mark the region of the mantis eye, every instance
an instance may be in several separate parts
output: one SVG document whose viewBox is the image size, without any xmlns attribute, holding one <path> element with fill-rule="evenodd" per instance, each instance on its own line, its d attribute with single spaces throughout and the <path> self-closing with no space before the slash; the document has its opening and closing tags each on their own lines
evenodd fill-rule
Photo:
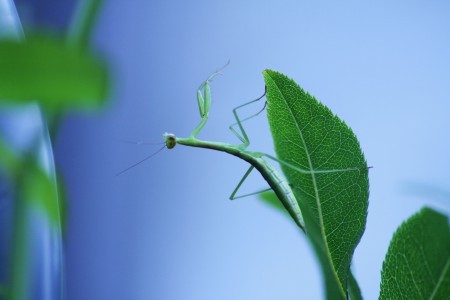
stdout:
<svg viewBox="0 0 450 300">
<path fill-rule="evenodd" d="M 164 136 L 166 143 L 166 147 L 169 149 L 171 149 L 175 147 L 176 145 L 176 138 L 174 134 L 170 134 L 166 133 Z"/>
</svg>

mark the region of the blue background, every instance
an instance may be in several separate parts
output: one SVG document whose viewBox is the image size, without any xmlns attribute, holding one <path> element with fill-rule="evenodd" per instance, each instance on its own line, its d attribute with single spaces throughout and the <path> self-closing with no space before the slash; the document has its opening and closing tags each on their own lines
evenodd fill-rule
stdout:
<svg viewBox="0 0 450 300">
<path fill-rule="evenodd" d="M 370 174 L 371 193 L 366 231 L 355 252 L 353 268 L 366 299 L 376 299 L 379 293 L 380 269 L 392 234 L 401 222 L 425 204 L 449 212 L 449 203 L 435 197 L 448 186 L 450 89 L 450 4 L 444 1 L 380 1 L 376 3 L 316 1 L 125 1 L 106 1 L 94 34 L 94 47 L 110 61 L 114 75 L 114 86 L 109 105 L 103 113 L 93 116 L 72 115 L 65 120 L 56 140 L 56 157 L 69 199 L 69 216 L 66 240 L 67 299 L 323 299 L 320 270 L 309 245 L 290 220 L 251 197 L 231 202 L 228 197 L 247 168 L 246 163 L 228 155 L 207 150 L 177 147 L 171 151 L 165 150 L 151 160 L 118 177 L 113 175 L 155 151 L 158 147 L 126 145 L 116 139 L 160 141 L 165 131 L 186 137 L 200 120 L 196 100 L 196 88 L 207 76 L 230 59 L 232 64 L 212 84 L 213 102 L 209 121 L 199 137 L 209 140 L 239 142 L 227 128 L 233 121 L 231 109 L 260 95 L 265 90 L 261 71 L 270 68 L 287 74 L 349 124 L 358 137 L 371 169 Z M 22 16 L 31 24 L 66 26 L 74 2 L 44 1 L 39 5 L 19 0 Z M 245 124 L 252 143 L 251 149 L 274 153 L 266 118 L 264 114 Z M 255 173 L 242 189 L 251 192 L 267 187 L 265 182 Z M 245 113 L 256 112 L 259 107 L 250 107 Z"/>
</svg>

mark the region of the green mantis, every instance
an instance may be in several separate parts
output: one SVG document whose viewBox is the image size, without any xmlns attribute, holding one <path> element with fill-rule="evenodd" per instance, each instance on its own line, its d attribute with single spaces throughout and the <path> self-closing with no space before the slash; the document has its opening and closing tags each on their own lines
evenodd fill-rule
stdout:
<svg viewBox="0 0 450 300">
<path fill-rule="evenodd" d="M 221 72 L 219 70 L 211 75 L 207 80 L 200 85 L 197 93 L 197 97 L 201 120 L 199 124 L 187 138 L 181 138 L 167 132 L 163 135 L 168 149 L 172 149 L 178 144 L 188 146 L 215 150 L 224 152 L 243 159 L 251 165 L 230 196 L 231 200 L 251 195 L 256 193 L 240 196 L 236 196 L 236 194 L 243 183 L 249 175 L 254 169 L 258 170 L 287 210 L 295 222 L 302 230 L 306 232 L 306 228 L 303 216 L 299 205 L 290 185 L 281 173 L 269 163 L 267 159 L 273 160 L 298 172 L 305 174 L 332 173 L 358 170 L 360 169 L 354 168 L 331 170 L 305 170 L 265 153 L 247 150 L 250 144 L 249 138 L 242 124 L 245 121 L 259 114 L 262 110 L 255 114 L 242 120 L 238 117 L 238 110 L 243 107 L 251 104 L 262 99 L 265 95 L 265 92 L 261 97 L 241 105 L 233 109 L 233 113 L 237 123 L 230 125 L 230 129 L 242 143 L 237 145 L 227 143 L 207 141 L 198 139 L 197 136 L 205 125 L 207 121 L 211 104 L 211 100 L 210 81 Z M 235 130 L 236 125 L 239 130 Z"/>
</svg>

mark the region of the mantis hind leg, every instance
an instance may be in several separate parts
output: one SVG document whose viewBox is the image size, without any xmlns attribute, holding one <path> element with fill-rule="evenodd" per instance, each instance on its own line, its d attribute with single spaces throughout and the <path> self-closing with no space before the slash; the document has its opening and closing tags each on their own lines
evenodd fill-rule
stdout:
<svg viewBox="0 0 450 300">
<path fill-rule="evenodd" d="M 263 192 L 271 190 L 271 188 L 247 194 L 236 196 L 235 196 L 238 191 L 243 183 L 252 171 L 253 171 L 254 167 L 255 166 L 250 166 L 232 193 L 229 198 L 231 200 L 233 200 L 246 197 L 253 195 L 259 194 Z"/>
<path fill-rule="evenodd" d="M 248 146 L 250 143 L 250 141 L 246 132 L 243 127 L 242 123 L 252 118 L 257 116 L 266 109 L 267 102 L 265 102 L 264 107 L 256 113 L 252 115 L 241 120 L 238 115 L 237 110 L 241 108 L 261 100 L 265 95 L 267 91 L 264 91 L 264 94 L 259 97 L 258 98 L 243 104 L 233 109 L 233 114 L 237 122 L 232 124 L 228 127 L 243 144 L 244 148 Z M 239 127 L 240 134 L 235 128 L 235 125 Z"/>
<path fill-rule="evenodd" d="M 320 170 L 311 170 L 303 169 L 290 163 L 273 156 L 265 153 L 258 152 L 257 154 L 261 157 L 266 157 L 270 159 L 279 163 L 280 164 L 288 167 L 303 174 L 314 174 L 335 173 L 344 172 L 357 171 L 361 171 L 369 169 L 373 167 L 353 167 L 340 169 Z"/>
</svg>

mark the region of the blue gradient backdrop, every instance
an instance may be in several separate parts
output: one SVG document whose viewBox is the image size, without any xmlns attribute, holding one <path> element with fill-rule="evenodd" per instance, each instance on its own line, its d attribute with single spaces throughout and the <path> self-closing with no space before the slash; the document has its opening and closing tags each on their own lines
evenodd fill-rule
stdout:
<svg viewBox="0 0 450 300">
<path fill-rule="evenodd" d="M 321 276 L 316 260 L 305 239 L 289 220 L 252 197 L 231 202 L 227 198 L 247 168 L 245 163 L 225 154 L 206 150 L 177 147 L 172 151 L 165 151 L 151 160 L 116 178 L 114 174 L 153 152 L 156 147 L 119 144 L 115 139 L 162 141 L 162 133 L 169 131 L 181 136 L 187 136 L 200 120 L 196 100 L 196 88 L 213 71 L 230 59 L 232 64 L 212 84 L 213 101 L 210 119 L 200 137 L 210 140 L 238 142 L 227 128 L 233 121 L 232 108 L 261 95 L 264 89 L 262 69 L 272 68 L 290 76 L 350 125 L 358 137 L 371 169 L 370 175 L 371 191 L 367 229 L 354 255 L 354 270 L 366 300 L 378 297 L 381 265 L 391 236 L 400 223 L 426 203 L 447 213 L 449 204 L 436 201 L 430 197 L 409 192 L 407 187 L 414 183 L 448 186 L 450 142 L 448 137 L 450 105 L 450 4 L 446 1 L 379 1 L 371 4 L 358 1 L 330 2 L 274 1 L 121 1 L 106 1 L 95 32 L 94 44 L 112 63 L 115 83 L 110 104 L 99 116 L 71 116 L 65 121 L 57 139 L 56 155 L 69 197 L 69 218 L 66 242 L 67 295 L 71 299 L 323 299 Z M 265 114 L 247 124 L 253 150 L 274 152 Z M 265 182 L 255 174 L 242 189 L 249 192 L 264 188 Z M 251 107 L 246 113 L 255 112 L 259 107 Z M 47 17 L 54 13 L 47 7 Z"/>
</svg>

